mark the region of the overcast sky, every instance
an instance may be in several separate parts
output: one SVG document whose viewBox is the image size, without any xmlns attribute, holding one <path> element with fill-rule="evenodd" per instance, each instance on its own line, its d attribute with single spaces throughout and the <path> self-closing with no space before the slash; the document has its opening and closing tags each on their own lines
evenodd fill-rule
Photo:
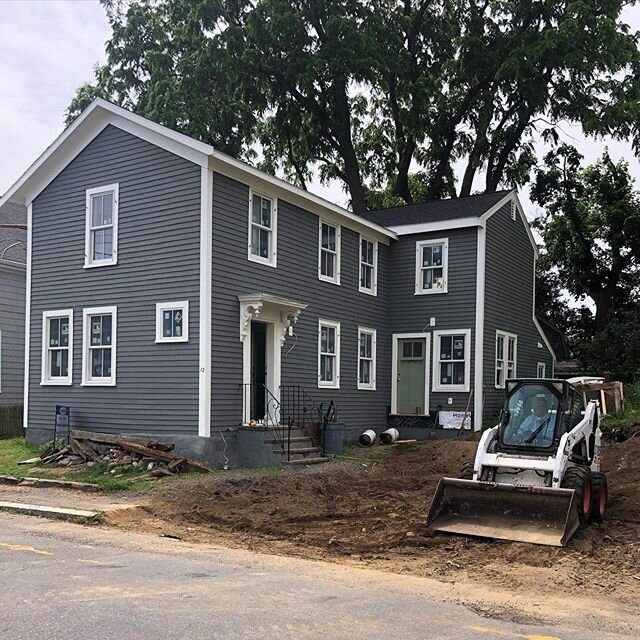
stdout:
<svg viewBox="0 0 640 640">
<path fill-rule="evenodd" d="M 0 0 L 0 151 L 0 193 L 4 192 L 54 139 L 62 131 L 64 112 L 79 85 L 93 79 L 93 67 L 104 60 L 104 44 L 111 33 L 103 10 L 95 0 Z M 578 129 L 565 126 L 566 140 L 576 145 L 590 162 L 595 160 L 607 144 L 614 159 L 625 158 L 629 161 L 632 173 L 640 187 L 640 163 L 633 155 L 630 144 L 611 141 L 585 140 Z M 310 189 L 342 206 L 348 199 L 338 184 L 326 186 L 315 184 Z M 640 29 L 640 7 L 626 9 L 625 19 L 635 29 Z M 529 217 L 536 215 L 527 198 L 522 195 Z"/>
</svg>

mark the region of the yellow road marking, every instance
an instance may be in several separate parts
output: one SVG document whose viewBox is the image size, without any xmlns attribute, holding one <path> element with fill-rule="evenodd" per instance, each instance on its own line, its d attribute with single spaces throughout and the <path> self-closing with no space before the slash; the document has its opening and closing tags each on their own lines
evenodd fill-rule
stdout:
<svg viewBox="0 0 640 640">
<path fill-rule="evenodd" d="M 4 543 L 0 542 L 0 547 L 8 549 L 14 551 L 24 551 L 29 552 L 40 555 L 49 556 L 53 556 L 53 553 L 45 550 L 39 550 L 34 548 L 30 546 L 15 544 Z"/>
<path fill-rule="evenodd" d="M 490 634 L 498 636 L 528 640 L 562 640 L 559 637 L 535 634 L 519 634 L 501 630 L 496 628 L 488 627 L 473 626 L 469 629 L 482 633 Z"/>
</svg>

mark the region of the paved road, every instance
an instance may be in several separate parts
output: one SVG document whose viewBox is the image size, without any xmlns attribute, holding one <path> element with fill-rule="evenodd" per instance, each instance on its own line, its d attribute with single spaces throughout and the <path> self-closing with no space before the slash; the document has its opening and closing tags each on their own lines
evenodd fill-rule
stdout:
<svg viewBox="0 0 640 640">
<path fill-rule="evenodd" d="M 192 545 L 172 540 L 0 513 L 0 637 L 4 640 L 85 640 L 90 637 L 105 640 L 163 639 L 214 640 L 328 639 L 333 640 L 411 639 L 432 640 L 608 640 L 639 637 L 634 633 L 619 635 L 561 627 L 513 623 L 481 617 L 462 605 L 439 602 L 419 591 L 419 579 L 342 567 L 296 559 L 266 556 L 242 551 Z"/>
</svg>

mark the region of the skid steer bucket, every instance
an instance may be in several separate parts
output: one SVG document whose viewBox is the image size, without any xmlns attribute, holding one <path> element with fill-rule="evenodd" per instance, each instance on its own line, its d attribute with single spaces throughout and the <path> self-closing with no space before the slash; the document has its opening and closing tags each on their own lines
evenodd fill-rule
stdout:
<svg viewBox="0 0 640 640">
<path fill-rule="evenodd" d="M 427 526 L 439 531 L 556 546 L 564 546 L 579 527 L 578 515 L 573 490 L 543 487 L 523 486 L 446 478 L 440 480 L 432 502 L 427 519 Z"/>
</svg>

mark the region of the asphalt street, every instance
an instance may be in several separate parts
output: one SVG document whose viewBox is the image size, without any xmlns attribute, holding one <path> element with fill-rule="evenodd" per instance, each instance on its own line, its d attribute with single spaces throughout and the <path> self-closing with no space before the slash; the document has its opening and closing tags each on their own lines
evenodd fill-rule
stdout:
<svg viewBox="0 0 640 640">
<path fill-rule="evenodd" d="M 188 545 L 180 541 L 5 514 L 0 514 L 0 639 L 5 640 L 70 640 L 197 639 L 252 640 L 323 638 L 334 640 L 409 639 L 440 640 L 611 640 L 638 636 L 544 624 L 526 624 L 478 615 L 465 606 L 433 599 L 426 589 L 403 588 L 403 577 L 374 572 L 343 569 L 298 559 L 266 556 L 244 551 Z M 421 584 L 408 578 L 405 587 Z"/>
</svg>

